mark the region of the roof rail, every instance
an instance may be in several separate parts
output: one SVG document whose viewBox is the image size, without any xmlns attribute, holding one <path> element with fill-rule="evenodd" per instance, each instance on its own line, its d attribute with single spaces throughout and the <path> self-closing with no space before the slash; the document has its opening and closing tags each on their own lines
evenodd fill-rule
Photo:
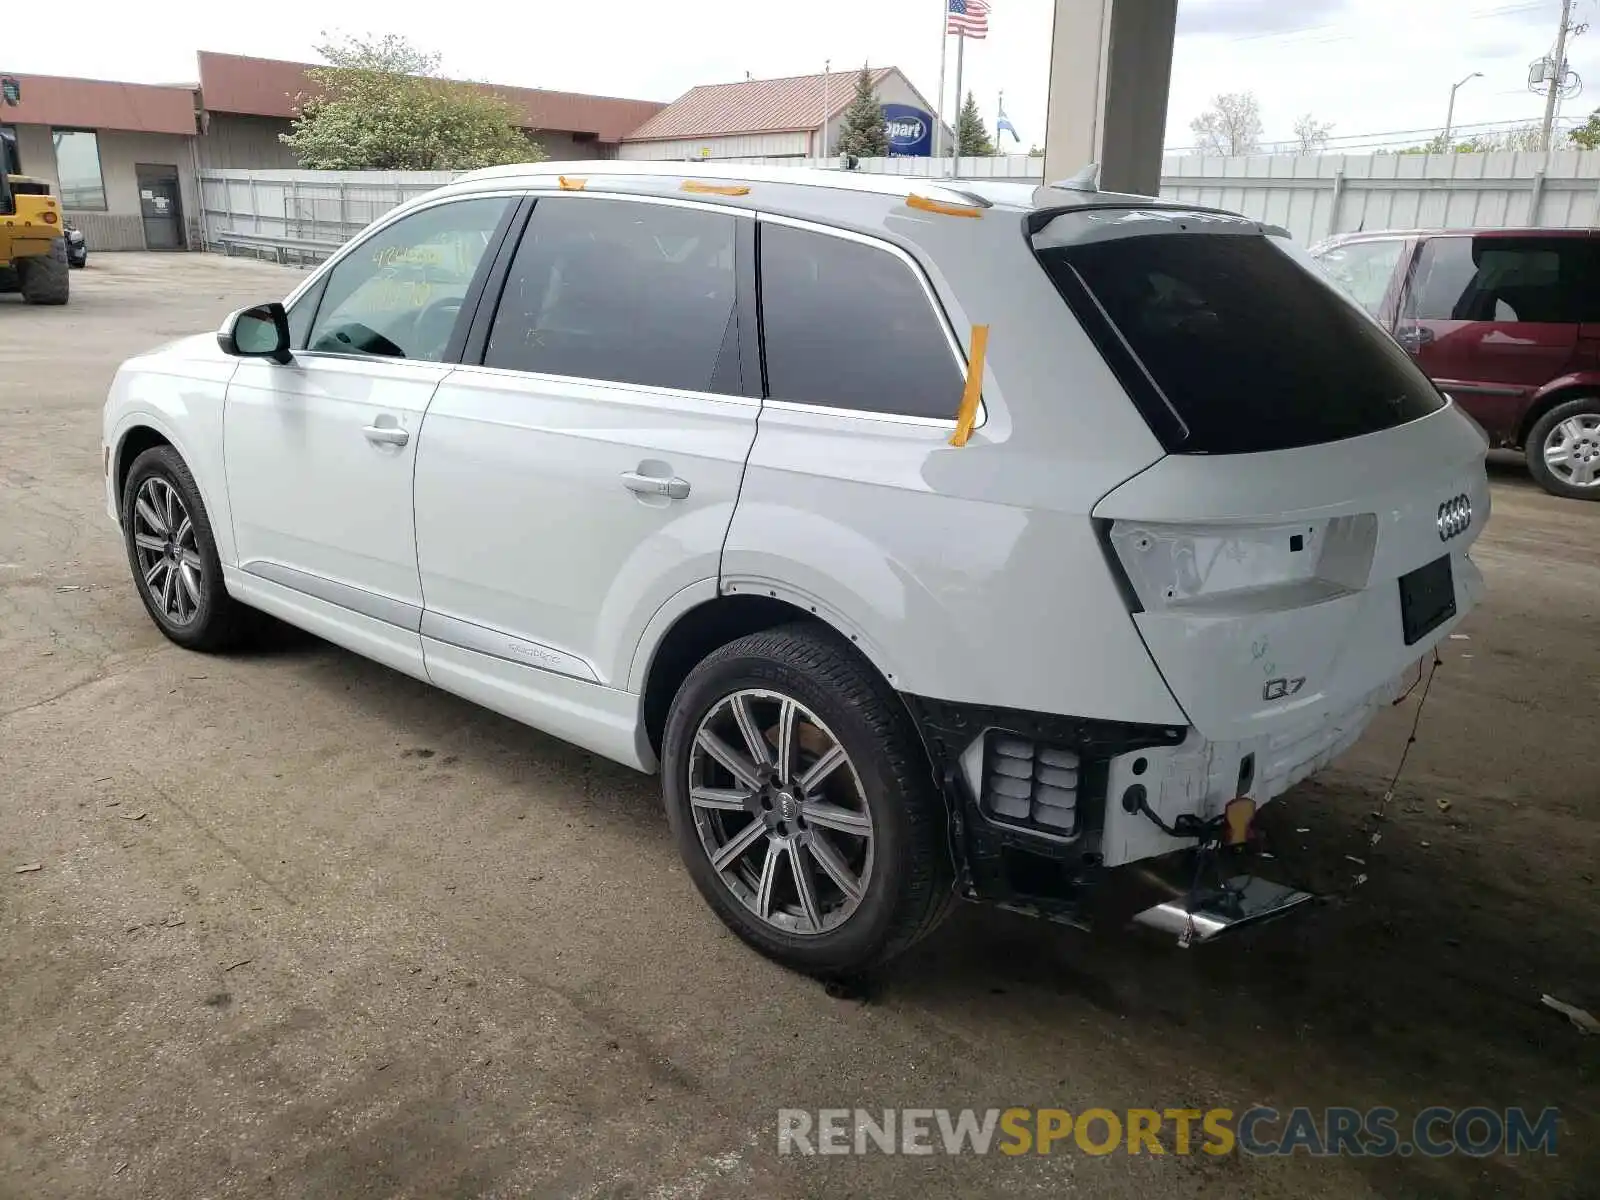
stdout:
<svg viewBox="0 0 1600 1200">
<path fill-rule="evenodd" d="M 906 175 L 867 174 L 857 171 L 728 162 L 610 159 L 514 164 L 479 169 L 459 175 L 454 183 L 517 179 L 554 181 L 563 176 L 586 178 L 589 190 L 602 190 L 608 181 L 614 186 L 629 180 L 722 180 L 756 184 L 765 183 L 830 188 L 903 198 L 913 194 L 952 205 L 989 208 L 993 202 L 977 192 L 962 189 L 957 181 Z"/>
</svg>

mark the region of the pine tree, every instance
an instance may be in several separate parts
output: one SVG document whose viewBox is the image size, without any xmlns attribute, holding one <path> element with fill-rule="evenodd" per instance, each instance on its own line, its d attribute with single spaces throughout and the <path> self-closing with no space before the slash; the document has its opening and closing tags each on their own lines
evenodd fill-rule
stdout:
<svg viewBox="0 0 1600 1200">
<path fill-rule="evenodd" d="M 992 156 L 995 152 L 995 147 L 984 124 L 973 93 L 970 91 L 960 111 L 957 129 L 959 156 Z"/>
<path fill-rule="evenodd" d="M 864 65 L 858 74 L 855 83 L 855 95 L 844 115 L 837 146 L 838 153 L 863 157 L 882 157 L 888 155 L 888 146 L 885 114 L 876 94 L 875 86 L 869 66 Z"/>
</svg>

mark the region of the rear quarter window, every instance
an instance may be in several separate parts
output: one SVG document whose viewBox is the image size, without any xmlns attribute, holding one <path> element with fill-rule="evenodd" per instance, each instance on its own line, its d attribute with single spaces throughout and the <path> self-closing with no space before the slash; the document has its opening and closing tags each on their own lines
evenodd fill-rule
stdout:
<svg viewBox="0 0 1600 1200">
<path fill-rule="evenodd" d="M 1417 419 L 1443 406 L 1439 393 L 1388 334 L 1341 293 L 1308 258 L 1262 233 L 1162 232 L 1052 245 L 1048 227 L 1034 236 L 1037 257 L 1169 451 L 1218 454 L 1259 452 L 1317 444 L 1373 433 Z"/>
<path fill-rule="evenodd" d="M 885 249 L 839 236 L 763 221 L 760 233 L 760 270 L 765 361 L 769 398 L 867 413 L 954 420 L 965 383 L 939 314 L 910 265 Z"/>
</svg>

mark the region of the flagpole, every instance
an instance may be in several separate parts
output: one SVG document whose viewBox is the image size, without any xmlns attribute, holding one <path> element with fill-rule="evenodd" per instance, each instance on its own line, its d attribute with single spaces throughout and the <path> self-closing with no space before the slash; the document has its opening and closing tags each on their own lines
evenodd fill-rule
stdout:
<svg viewBox="0 0 1600 1200">
<path fill-rule="evenodd" d="M 1003 89 L 998 92 L 997 103 L 997 117 L 995 127 L 993 156 L 1000 157 L 1000 136 L 999 123 L 1004 118 L 1003 101 Z"/>
<path fill-rule="evenodd" d="M 830 119 L 829 104 L 829 86 L 831 70 L 831 59 L 826 59 L 825 64 L 823 87 L 823 114 L 821 136 L 821 157 L 824 161 L 824 169 L 828 158 L 829 124 Z"/>
<path fill-rule="evenodd" d="M 948 29 L 948 0 L 941 0 L 941 47 L 938 88 L 935 100 L 935 124 L 932 143 L 932 156 L 935 160 L 941 157 L 943 124 L 942 119 L 945 94 Z"/>
<path fill-rule="evenodd" d="M 955 79 L 956 87 L 956 117 L 954 126 L 955 134 L 955 142 L 951 173 L 952 178 L 959 178 L 961 150 L 962 152 L 960 123 L 963 103 L 962 83 L 964 59 L 964 44 L 967 39 L 965 33 L 957 31 L 958 44 Z"/>
</svg>

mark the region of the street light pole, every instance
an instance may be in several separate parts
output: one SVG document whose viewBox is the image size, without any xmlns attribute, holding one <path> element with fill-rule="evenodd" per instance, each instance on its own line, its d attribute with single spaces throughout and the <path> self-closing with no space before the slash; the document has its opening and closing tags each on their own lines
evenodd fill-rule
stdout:
<svg viewBox="0 0 1600 1200">
<path fill-rule="evenodd" d="M 1482 77 L 1482 72 L 1475 71 L 1451 86 L 1449 105 L 1447 111 L 1447 117 L 1442 137 L 1443 152 L 1448 153 L 1452 152 L 1451 135 L 1453 124 L 1453 116 L 1456 94 L 1459 88 L 1472 79 Z"/>
</svg>

